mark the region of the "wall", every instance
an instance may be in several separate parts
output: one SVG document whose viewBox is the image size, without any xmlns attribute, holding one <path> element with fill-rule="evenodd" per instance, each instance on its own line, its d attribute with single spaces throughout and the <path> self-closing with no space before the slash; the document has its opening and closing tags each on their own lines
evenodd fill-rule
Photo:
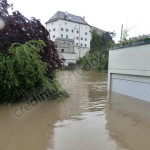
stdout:
<svg viewBox="0 0 150 150">
<path fill-rule="evenodd" d="M 47 30 L 49 31 L 50 29 L 50 34 L 51 40 L 55 41 L 56 38 L 62 38 L 61 35 L 62 34 L 63 34 L 63 38 L 67 38 L 66 37 L 67 34 L 69 39 L 73 39 L 75 42 L 75 46 L 78 46 L 79 49 L 86 50 L 84 51 L 89 51 L 90 49 L 91 34 L 90 30 L 90 26 L 76 23 L 64 20 L 60 20 L 60 19 L 52 23 L 48 23 L 47 26 Z M 81 56 L 83 57 L 82 55 L 87 52 L 82 52 Z M 66 29 L 70 30 L 67 33 Z M 61 31 L 61 29 L 62 28 L 65 30 Z M 55 31 L 53 31 L 53 28 L 55 28 Z M 87 35 L 85 35 L 85 32 L 87 32 Z M 53 38 L 53 35 L 55 35 L 55 38 Z M 79 31 L 79 33 L 76 32 Z M 83 40 L 80 39 L 83 38 Z M 86 37 L 87 41 L 85 39 Z M 73 29 L 73 33 L 72 31 Z M 78 40 L 77 38 L 78 36 Z M 82 43 L 82 47 L 81 45 Z M 86 43 L 86 47 L 85 45 Z M 77 44 L 78 42 L 78 45 Z"/>
<path fill-rule="evenodd" d="M 148 45 L 142 45 L 131 47 L 119 49 L 114 50 L 110 50 L 109 53 L 109 61 L 108 78 L 108 91 L 110 90 L 111 82 L 111 75 L 112 73 L 121 74 L 133 75 L 140 76 L 145 76 L 150 77 L 150 44 L 146 44 Z"/>
<path fill-rule="evenodd" d="M 65 52 L 73 53 L 74 51 L 74 42 L 66 41 L 56 40 L 56 43 L 58 52 L 63 52 L 60 50 L 64 49 L 64 53 Z"/>
<path fill-rule="evenodd" d="M 50 38 L 52 41 L 56 41 L 54 40 L 59 36 L 58 25 L 58 21 L 54 21 L 56 22 L 53 22 L 46 24 L 46 27 L 50 34 Z M 53 38 L 53 35 L 55 35 L 55 38 Z M 52 30 L 55 28 L 55 31 Z"/>
<path fill-rule="evenodd" d="M 64 59 L 65 59 L 65 66 L 68 66 L 69 63 L 76 63 L 76 54 L 74 53 L 60 53 L 62 54 Z"/>
</svg>

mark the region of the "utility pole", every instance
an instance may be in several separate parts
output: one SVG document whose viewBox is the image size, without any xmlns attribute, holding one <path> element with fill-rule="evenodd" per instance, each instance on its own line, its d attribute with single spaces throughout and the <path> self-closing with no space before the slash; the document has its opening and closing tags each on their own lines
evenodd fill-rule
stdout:
<svg viewBox="0 0 150 150">
<path fill-rule="evenodd" d="M 123 23 L 121 27 L 121 31 L 120 42 L 122 40 L 122 36 L 123 28 Z"/>
</svg>

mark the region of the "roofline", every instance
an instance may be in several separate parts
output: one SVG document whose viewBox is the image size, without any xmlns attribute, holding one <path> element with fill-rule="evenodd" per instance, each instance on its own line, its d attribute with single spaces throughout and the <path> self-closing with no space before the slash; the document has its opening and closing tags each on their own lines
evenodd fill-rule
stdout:
<svg viewBox="0 0 150 150">
<path fill-rule="evenodd" d="M 60 20 L 63 20 L 76 23 L 80 24 L 87 25 L 91 27 L 87 22 L 87 24 L 81 23 L 75 21 L 67 20 L 60 18 L 62 19 L 59 18 L 57 19 L 55 19 L 51 21 L 47 21 L 45 24 L 46 24 Z"/>
</svg>

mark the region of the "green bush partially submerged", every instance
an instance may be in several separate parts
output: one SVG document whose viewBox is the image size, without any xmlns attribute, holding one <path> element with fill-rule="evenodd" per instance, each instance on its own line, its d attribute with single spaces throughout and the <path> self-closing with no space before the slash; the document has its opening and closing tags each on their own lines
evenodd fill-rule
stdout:
<svg viewBox="0 0 150 150">
<path fill-rule="evenodd" d="M 27 42 L 24 44 L 12 44 L 11 48 L 9 50 L 9 54 L 0 53 L 0 103 L 8 103 L 17 102 L 21 100 L 26 95 L 30 94 L 38 89 L 45 89 L 50 88 L 54 91 L 56 91 L 59 93 L 58 96 L 67 95 L 63 90 L 61 93 L 61 87 L 59 83 L 57 82 L 55 78 L 51 79 L 46 76 L 47 66 L 47 64 L 41 60 L 41 56 L 38 53 L 43 51 L 43 47 L 45 47 L 46 46 L 44 42 L 40 40 L 38 41 L 33 41 Z M 54 75 L 55 77 L 55 73 L 53 73 Z"/>
<path fill-rule="evenodd" d="M 78 63 L 82 69 L 87 70 L 85 71 L 93 70 L 91 69 L 96 70 L 94 69 L 99 70 L 107 70 L 108 68 L 108 54 L 106 53 L 101 53 L 101 55 L 99 51 L 90 51 L 90 53 L 84 57 L 79 60 Z"/>
</svg>

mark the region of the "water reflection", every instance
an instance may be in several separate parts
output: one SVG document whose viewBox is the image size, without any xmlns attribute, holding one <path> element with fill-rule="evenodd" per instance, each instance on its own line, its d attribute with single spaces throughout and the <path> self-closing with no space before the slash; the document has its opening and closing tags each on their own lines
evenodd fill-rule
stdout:
<svg viewBox="0 0 150 150">
<path fill-rule="evenodd" d="M 92 150 L 90 149 L 98 150 L 102 149 L 103 150 L 115 150 L 119 149 L 123 150 L 123 148 L 113 140 L 112 139 L 105 127 L 106 125 L 105 111 L 106 109 L 106 82 L 107 74 L 105 73 L 93 72 L 88 72 L 88 74 L 83 74 L 80 79 L 79 77 L 75 83 L 73 84 L 67 85 L 67 90 L 71 93 L 71 97 L 65 103 L 61 110 L 61 120 L 57 121 L 57 123 L 55 123 L 54 134 L 54 143 L 53 148 L 49 146 L 47 150 L 74 150 L 81 149 Z"/>
<path fill-rule="evenodd" d="M 150 103 L 140 100 L 125 96 L 115 93 L 110 93 L 109 106 L 108 108 L 107 106 L 106 117 L 107 121 L 106 128 L 111 132 L 109 132 L 111 137 L 118 143 L 124 147 L 130 150 L 149 150 L 150 148 Z"/>
</svg>

